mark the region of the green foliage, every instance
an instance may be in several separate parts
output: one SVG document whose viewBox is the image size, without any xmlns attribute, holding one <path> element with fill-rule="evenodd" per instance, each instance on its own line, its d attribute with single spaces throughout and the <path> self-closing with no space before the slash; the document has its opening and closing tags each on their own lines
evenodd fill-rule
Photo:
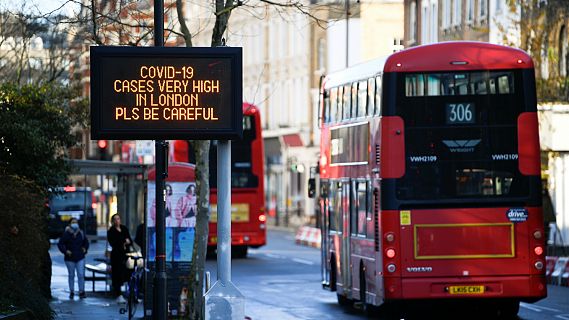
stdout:
<svg viewBox="0 0 569 320">
<path fill-rule="evenodd" d="M 0 175 L 0 238 L 0 289 L 0 315 L 15 309 L 24 309 L 35 319 L 53 319 L 53 313 L 48 303 L 49 291 L 49 283 L 51 276 L 51 261 L 49 257 L 49 243 L 46 233 L 46 216 L 44 211 L 44 203 L 45 195 L 40 187 L 34 183 L 14 176 Z"/>
<path fill-rule="evenodd" d="M 12 174 L 32 180 L 42 187 L 56 186 L 65 183 L 69 170 L 68 166 L 64 163 L 66 149 L 75 144 L 75 138 L 70 134 L 72 126 L 77 123 L 84 123 L 85 115 L 84 111 L 85 107 L 83 102 L 71 103 L 73 97 L 71 90 L 56 84 L 31 85 L 19 86 L 10 83 L 0 84 L 0 174 Z"/>
</svg>

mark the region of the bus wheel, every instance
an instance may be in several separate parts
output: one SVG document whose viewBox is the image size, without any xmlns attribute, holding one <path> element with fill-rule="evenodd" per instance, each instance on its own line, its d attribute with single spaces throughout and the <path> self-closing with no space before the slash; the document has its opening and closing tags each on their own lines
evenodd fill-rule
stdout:
<svg viewBox="0 0 569 320">
<path fill-rule="evenodd" d="M 519 311 L 519 307 L 520 307 L 519 301 L 515 300 L 507 300 L 509 301 L 504 301 L 499 303 L 498 307 L 499 317 L 501 319 L 517 319 L 517 315 Z"/>
<path fill-rule="evenodd" d="M 367 291 L 366 285 L 365 272 L 363 268 L 364 267 L 360 267 L 360 300 L 361 308 L 365 315 L 366 313 L 367 315 L 368 307 L 366 300 L 366 289 Z"/>
<path fill-rule="evenodd" d="M 338 304 L 344 307 L 347 306 L 352 306 L 353 301 L 349 299 L 345 296 L 338 293 L 337 292 L 337 296 Z"/>
<path fill-rule="evenodd" d="M 330 290 L 333 292 L 337 290 L 336 280 L 337 276 L 336 266 L 335 262 L 335 258 L 332 254 L 330 265 L 331 265 L 330 278 Z"/>
<path fill-rule="evenodd" d="M 232 257 L 240 259 L 241 258 L 246 258 L 248 251 L 248 246 L 233 246 L 232 249 Z"/>
</svg>

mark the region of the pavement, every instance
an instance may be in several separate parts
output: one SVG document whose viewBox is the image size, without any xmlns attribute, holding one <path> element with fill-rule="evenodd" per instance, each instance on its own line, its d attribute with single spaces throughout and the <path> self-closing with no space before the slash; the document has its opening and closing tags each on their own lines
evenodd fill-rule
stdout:
<svg viewBox="0 0 569 320">
<path fill-rule="evenodd" d="M 75 295 L 74 299 L 70 299 L 67 278 L 68 273 L 64 261 L 63 256 L 59 251 L 57 247 L 57 241 L 52 241 L 50 251 L 50 255 L 52 259 L 52 277 L 51 288 L 53 299 L 50 304 L 52 308 L 56 313 L 55 320 L 82 319 L 106 319 L 110 320 L 119 319 L 123 320 L 128 318 L 126 314 L 121 314 L 121 308 L 126 308 L 126 304 L 118 304 L 114 298 L 109 294 L 110 286 L 110 282 L 108 285 L 101 281 L 95 282 L 94 292 L 91 281 L 85 281 L 86 299 L 79 299 L 78 294 L 77 279 L 75 285 Z M 91 241 L 89 251 L 86 257 L 86 264 L 96 265 L 101 262 L 94 260 L 104 258 L 106 242 L 106 229 L 99 229 L 97 237 L 90 237 Z M 279 227 L 271 226 L 271 230 L 279 230 L 293 234 L 295 227 Z M 135 319 L 143 319 L 143 307 L 141 303 L 137 308 Z M 86 276 L 91 276 L 90 272 L 86 270 Z"/>
<path fill-rule="evenodd" d="M 75 285 L 75 295 L 74 299 L 69 299 L 69 291 L 67 279 L 67 270 L 63 258 L 57 247 L 57 242 L 53 242 L 50 249 L 50 253 L 52 260 L 52 279 L 51 288 L 53 299 L 50 304 L 52 308 L 56 313 L 56 320 L 79 319 L 106 319 L 110 320 L 119 319 L 123 320 L 127 319 L 127 315 L 120 313 L 121 308 L 126 308 L 126 304 L 118 304 L 108 291 L 111 288 L 101 281 L 95 282 L 95 291 L 92 290 L 92 282 L 86 280 L 85 287 L 87 297 L 84 299 L 79 299 L 78 294 L 77 279 Z M 99 263 L 95 258 L 104 258 L 106 230 L 99 230 L 99 236 L 91 238 L 98 241 L 90 243 L 90 249 L 86 258 L 86 263 L 95 265 Z M 135 318 L 141 319 L 143 311 L 141 304 L 137 311 Z M 90 276 L 90 272 L 86 270 L 86 276 Z"/>
</svg>

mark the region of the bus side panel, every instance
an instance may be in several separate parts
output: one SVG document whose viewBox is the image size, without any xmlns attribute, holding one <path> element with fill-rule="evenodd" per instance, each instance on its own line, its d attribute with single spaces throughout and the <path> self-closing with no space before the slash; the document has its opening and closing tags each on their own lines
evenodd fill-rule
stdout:
<svg viewBox="0 0 569 320">
<path fill-rule="evenodd" d="M 375 293 L 377 290 L 376 284 L 373 277 L 376 272 L 375 263 L 374 245 L 373 240 L 363 238 L 353 237 L 351 239 L 351 262 L 352 284 L 352 298 L 355 300 L 360 300 L 361 294 L 361 288 L 362 280 L 365 281 L 365 287 L 367 300 L 365 301 L 372 304 L 375 300 Z M 364 278 L 360 277 L 363 272 Z"/>
</svg>

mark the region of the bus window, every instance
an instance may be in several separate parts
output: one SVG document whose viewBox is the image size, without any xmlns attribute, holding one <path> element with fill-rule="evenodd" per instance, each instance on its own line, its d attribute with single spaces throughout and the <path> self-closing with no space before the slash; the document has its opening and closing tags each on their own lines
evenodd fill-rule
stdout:
<svg viewBox="0 0 569 320">
<path fill-rule="evenodd" d="M 367 81 L 360 81 L 358 85 L 358 100 L 357 104 L 358 108 L 358 112 L 357 117 L 365 117 L 367 114 Z"/>
<path fill-rule="evenodd" d="M 349 84 L 344 86 L 343 97 L 343 105 L 344 111 L 343 116 L 343 120 L 348 120 L 351 116 L 351 84 L 350 86 Z"/>
<path fill-rule="evenodd" d="M 359 83 L 355 82 L 352 84 L 351 101 L 352 110 L 351 114 L 351 118 L 357 118 L 358 116 L 358 84 Z"/>
<path fill-rule="evenodd" d="M 437 96 L 441 95 L 441 83 L 440 78 L 438 74 L 429 74 L 427 78 L 427 91 L 429 96 Z"/>
<path fill-rule="evenodd" d="M 405 76 L 405 95 L 409 97 L 434 96 L 458 96 L 473 95 L 502 94 L 509 94 L 514 93 L 514 84 L 512 72 L 471 72 L 469 73 L 444 73 L 422 74 L 410 74 Z M 425 85 L 424 80 L 426 78 L 426 91 L 423 90 Z"/>
<path fill-rule="evenodd" d="M 353 181 L 351 186 L 352 188 L 351 193 L 354 198 L 349 201 L 355 204 L 355 205 L 350 206 L 350 232 L 351 236 L 357 236 L 358 226 L 358 198 L 357 193 L 358 183 L 357 181 Z"/>
<path fill-rule="evenodd" d="M 341 87 L 338 87 L 338 104 L 337 111 L 336 122 L 338 122 L 342 121 L 343 117 L 343 110 L 345 106 L 343 96 L 344 89 L 343 86 L 339 86 Z"/>
<path fill-rule="evenodd" d="M 330 203 L 329 222 L 330 230 L 333 231 L 342 232 L 342 191 L 341 193 L 342 187 L 342 182 L 332 182 L 330 185 L 330 191 L 329 195 Z"/>
<path fill-rule="evenodd" d="M 499 93 L 502 94 L 509 94 L 511 90 L 510 89 L 510 83 L 512 83 L 512 81 L 510 81 L 510 77 L 507 75 L 503 75 L 505 76 L 500 76 L 498 79 L 498 85 Z"/>
<path fill-rule="evenodd" d="M 322 121 L 325 123 L 329 123 L 330 121 L 330 90 L 325 90 L 324 93 L 324 101 L 322 113 Z"/>
<path fill-rule="evenodd" d="M 367 101 L 368 99 L 368 115 L 370 115 L 370 116 L 374 114 L 375 110 L 374 111 L 375 105 L 374 101 L 375 99 L 375 90 L 376 88 L 375 83 L 375 79 L 372 78 L 368 80 L 368 91 L 367 89 L 368 96 Z"/>
<path fill-rule="evenodd" d="M 358 181 L 357 184 L 356 194 L 357 200 L 356 204 L 357 218 L 357 234 L 361 236 L 366 236 L 367 223 L 368 207 L 369 207 L 368 202 L 368 190 L 366 181 Z"/>
<path fill-rule="evenodd" d="M 424 94 L 424 75 L 422 74 L 415 74 L 411 75 L 408 75 L 404 78 L 406 79 L 405 88 L 406 95 L 407 97 L 418 96 L 423 96 Z"/>
<path fill-rule="evenodd" d="M 381 76 L 377 76 L 375 80 L 375 110 L 374 114 L 378 117 L 381 113 L 381 96 L 382 82 L 382 78 Z"/>
<path fill-rule="evenodd" d="M 331 89 L 330 90 L 330 103 L 329 118 L 329 122 L 333 123 L 338 120 L 337 119 L 337 111 L 338 105 L 337 92 L 338 88 L 333 88 Z"/>
<path fill-rule="evenodd" d="M 524 197 L 529 194 L 529 178 L 521 173 L 518 164 L 518 117 L 526 108 L 523 96 L 511 94 L 521 86 L 514 87 L 514 82 L 522 78 L 521 71 L 475 71 L 468 72 L 402 75 L 399 85 L 402 89 L 397 98 L 395 114 L 405 120 L 405 152 L 407 156 L 405 174 L 397 183 L 397 198 L 401 200 L 426 201 L 463 201 L 467 199 L 474 202 L 483 199 L 495 201 L 499 198 L 515 198 Z M 428 79 L 428 85 L 440 82 L 440 91 L 429 88 L 424 96 L 407 96 L 417 91 L 413 87 L 421 75 Z"/>
</svg>

